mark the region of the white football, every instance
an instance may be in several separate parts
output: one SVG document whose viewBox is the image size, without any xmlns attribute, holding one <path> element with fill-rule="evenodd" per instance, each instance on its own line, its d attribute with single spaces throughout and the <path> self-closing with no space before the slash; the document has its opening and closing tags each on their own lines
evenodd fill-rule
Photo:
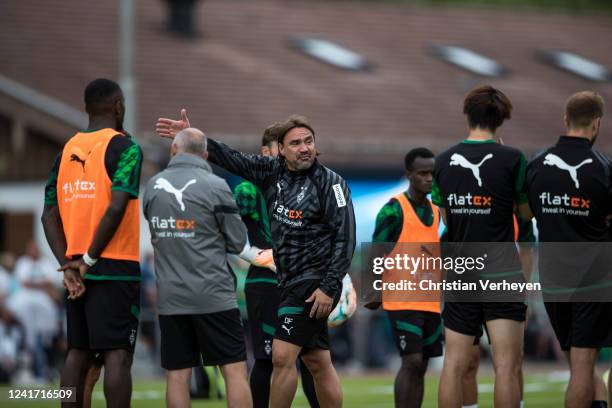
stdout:
<svg viewBox="0 0 612 408">
<path fill-rule="evenodd" d="M 328 317 L 328 327 L 336 327 L 340 325 L 350 318 L 355 312 L 357 305 L 356 292 L 353 286 L 350 276 L 346 274 L 342 282 L 342 290 L 339 302 Z"/>
</svg>

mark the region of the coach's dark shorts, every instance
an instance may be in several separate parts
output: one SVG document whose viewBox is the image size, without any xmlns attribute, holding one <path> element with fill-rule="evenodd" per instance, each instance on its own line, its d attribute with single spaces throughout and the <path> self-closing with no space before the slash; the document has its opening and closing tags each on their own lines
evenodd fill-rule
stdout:
<svg viewBox="0 0 612 408">
<path fill-rule="evenodd" d="M 222 365 L 239 362 L 246 360 L 246 350 L 244 338 L 244 332 L 241 322 L 239 309 L 230 309 L 230 310 L 207 314 L 191 315 L 160 315 L 159 320 L 161 335 L 161 364 L 164 369 L 171 370 L 183 369 L 203 365 Z"/>
<path fill-rule="evenodd" d="M 422 354 L 424 358 L 436 357 L 443 355 L 442 336 L 442 323 L 440 314 L 431 312 L 404 310 L 397 311 L 387 311 L 397 349 L 401 356 L 417 353 Z"/>
<path fill-rule="evenodd" d="M 445 327 L 461 334 L 472 336 L 482 336 L 482 325 L 491 320 L 502 319 L 512 320 L 520 322 L 524 322 L 526 317 L 526 312 L 527 306 L 521 302 L 445 302 L 442 317 Z"/>
<path fill-rule="evenodd" d="M 248 318 L 248 327 L 255 359 L 271 359 L 272 355 L 272 343 L 275 333 L 278 319 L 277 315 L 280 298 L 280 290 L 276 283 L 260 282 L 248 283 L 245 286 L 245 293 Z"/>
<path fill-rule="evenodd" d="M 329 349 L 329 344 L 327 320 L 327 316 L 319 319 L 309 317 L 313 302 L 307 303 L 305 302 L 319 286 L 321 280 L 318 279 L 314 280 L 306 280 L 282 289 L 281 294 L 281 298 L 277 314 L 277 322 L 275 338 L 303 347 L 302 354 L 313 348 Z M 332 309 L 337 305 L 340 297 L 341 291 L 339 290 L 333 302 Z"/>
<path fill-rule="evenodd" d="M 568 351 L 571 347 L 588 348 L 598 348 L 612 346 L 612 303 L 606 302 L 545 302 L 545 307 L 555 333 L 562 349 Z"/>
<path fill-rule="evenodd" d="M 136 342 L 140 309 L 140 282 L 105 280 L 94 280 L 86 279 L 86 291 L 82 298 L 74 300 L 66 299 L 67 329 L 68 349 L 80 349 L 96 351 L 123 349 L 133 352 Z"/>
</svg>

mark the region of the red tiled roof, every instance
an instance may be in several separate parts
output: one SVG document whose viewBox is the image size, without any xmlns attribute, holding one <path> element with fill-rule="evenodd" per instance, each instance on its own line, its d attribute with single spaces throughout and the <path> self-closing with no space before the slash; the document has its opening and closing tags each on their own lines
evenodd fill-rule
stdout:
<svg viewBox="0 0 612 408">
<path fill-rule="evenodd" d="M 467 131 L 460 104 L 470 87 L 489 82 L 506 92 L 515 106 L 513 118 L 499 132 L 507 144 L 517 146 L 529 153 L 552 143 L 561 132 L 564 101 L 573 91 L 595 88 L 612 105 L 612 83 L 593 83 L 545 65 L 534 56 L 539 48 L 567 49 L 611 67 L 612 18 L 488 10 L 411 7 L 390 3 L 356 1 L 262 0 L 256 2 L 209 0 L 197 3 L 197 19 L 202 38 L 187 41 L 169 35 L 164 31 L 165 1 L 138 1 L 136 7 L 136 43 L 135 66 L 138 90 L 138 120 L 142 135 L 151 134 L 157 116 L 177 116 L 179 107 L 188 107 L 192 124 L 243 149 L 255 150 L 263 127 L 292 113 L 308 115 L 317 131 L 319 149 L 324 152 L 323 162 L 336 165 L 399 167 L 405 150 L 421 144 L 439 151 L 460 140 Z M 89 80 L 101 76 L 117 78 L 118 2 L 85 2 L 74 0 L 55 2 L 23 0 L 16 2 L 0 2 L 0 73 L 80 109 L 83 88 Z M 322 64 L 287 47 L 289 36 L 316 36 L 334 41 L 365 56 L 376 68 L 370 73 L 352 73 Z M 497 60 L 512 72 L 505 78 L 491 80 L 474 76 L 431 56 L 426 47 L 434 42 L 461 45 Z M 612 125 L 605 121 L 598 143 L 601 150 L 612 152 Z"/>
</svg>

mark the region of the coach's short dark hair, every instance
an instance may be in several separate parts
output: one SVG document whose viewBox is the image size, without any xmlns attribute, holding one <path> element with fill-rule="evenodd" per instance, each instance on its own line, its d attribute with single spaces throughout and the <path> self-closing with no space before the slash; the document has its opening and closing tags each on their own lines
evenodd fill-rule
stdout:
<svg viewBox="0 0 612 408">
<path fill-rule="evenodd" d="M 591 91 L 584 91 L 573 94 L 568 100 L 566 104 L 566 111 L 565 113 L 566 119 L 570 128 L 583 128 L 590 125 L 593 120 L 603 116 L 605 107 L 605 103 L 602 97 L 598 93 Z"/>
<path fill-rule="evenodd" d="M 282 123 L 279 131 L 278 138 L 278 143 L 283 143 L 285 137 L 288 132 L 295 128 L 307 128 L 311 132 L 314 138 L 315 133 L 307 118 L 303 116 L 299 115 L 291 115 L 286 121 Z"/>
<path fill-rule="evenodd" d="M 473 89 L 466 97 L 464 101 L 463 113 L 467 116 L 469 125 L 472 129 L 476 128 L 487 129 L 493 132 L 507 119 L 511 119 L 511 112 L 513 107 L 507 96 L 499 90 L 487 85 Z"/>
<path fill-rule="evenodd" d="M 119 93 L 121 93 L 121 88 L 117 83 L 111 80 L 103 78 L 98 78 L 89 83 L 85 89 L 84 96 L 86 111 L 91 114 L 96 114 L 103 113 L 110 109 L 115 96 Z"/>
<path fill-rule="evenodd" d="M 273 142 L 277 142 L 279 138 L 280 134 L 282 130 L 282 123 L 276 122 L 269 126 L 265 129 L 262 137 L 262 146 L 270 147 Z"/>
<path fill-rule="evenodd" d="M 404 161 L 406 171 L 407 170 L 411 170 L 414 162 L 417 158 L 433 158 L 434 154 L 428 148 L 418 147 L 420 148 L 415 148 L 409 151 L 406 155 Z"/>
</svg>

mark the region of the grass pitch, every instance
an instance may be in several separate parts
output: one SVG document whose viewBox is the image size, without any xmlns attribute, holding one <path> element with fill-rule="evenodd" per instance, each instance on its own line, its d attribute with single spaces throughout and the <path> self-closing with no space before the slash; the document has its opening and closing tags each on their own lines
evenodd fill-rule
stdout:
<svg viewBox="0 0 612 408">
<path fill-rule="evenodd" d="M 393 407 L 393 375 L 378 375 L 374 376 L 340 376 L 344 393 L 344 406 L 348 408 L 367 408 L 374 407 L 378 408 Z M 566 380 L 543 374 L 541 375 L 527 375 L 525 379 L 525 406 L 542 408 L 563 406 L 563 397 L 566 386 Z M 132 408 L 151 408 L 164 407 L 164 381 L 141 381 L 135 380 L 132 404 Z M 17 401 L 8 399 L 8 390 L 12 387 L 0 387 L 0 407 L 4 408 L 17 407 L 59 407 L 59 401 Z M 493 407 L 493 378 L 489 375 L 481 375 L 479 379 L 479 407 Z M 424 408 L 433 408 L 437 406 L 438 375 L 427 376 Z M 217 400 L 193 400 L 193 407 L 210 408 L 218 408 L 225 407 L 225 402 Z M 100 382 L 94 392 L 94 400 L 93 407 L 98 408 L 106 407 Z M 308 403 L 298 387 L 298 392 L 293 406 L 307 408 Z"/>
</svg>

